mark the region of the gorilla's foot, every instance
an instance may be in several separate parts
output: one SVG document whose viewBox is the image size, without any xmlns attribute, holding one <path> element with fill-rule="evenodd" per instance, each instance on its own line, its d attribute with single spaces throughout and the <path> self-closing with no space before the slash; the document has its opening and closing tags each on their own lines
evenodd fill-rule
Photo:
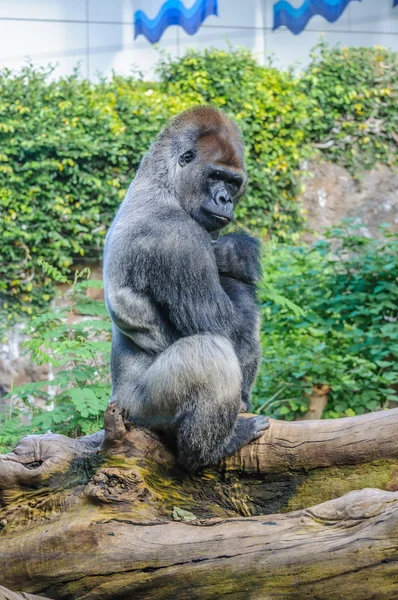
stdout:
<svg viewBox="0 0 398 600">
<path fill-rule="evenodd" d="M 260 438 L 269 427 L 270 425 L 269 418 L 266 416 L 261 415 L 244 419 L 247 423 L 248 421 L 250 425 L 249 431 L 250 430 L 252 436 L 250 441 Z"/>
<path fill-rule="evenodd" d="M 238 416 L 238 418 L 233 435 L 224 448 L 222 454 L 224 456 L 232 454 L 248 443 L 261 437 L 270 425 L 268 417 L 262 416 L 258 416 L 248 417 Z"/>
</svg>

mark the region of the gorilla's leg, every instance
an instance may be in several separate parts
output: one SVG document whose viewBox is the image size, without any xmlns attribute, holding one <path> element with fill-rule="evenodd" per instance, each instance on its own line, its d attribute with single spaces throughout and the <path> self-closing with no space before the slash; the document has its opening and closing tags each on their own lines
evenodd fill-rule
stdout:
<svg viewBox="0 0 398 600">
<path fill-rule="evenodd" d="M 260 437 L 268 426 L 268 420 L 264 417 L 243 418 L 238 416 L 241 401 L 242 377 L 238 360 L 231 344 L 226 338 L 208 334 L 199 334 L 178 340 L 158 357 L 144 374 L 141 409 L 136 416 L 143 416 L 146 425 L 176 433 L 179 460 L 190 469 L 218 461 L 221 457 L 232 453 L 252 440 Z"/>
<path fill-rule="evenodd" d="M 234 304 L 236 317 L 232 339 L 234 348 L 239 362 L 242 374 L 242 401 L 241 410 L 250 410 L 250 401 L 251 389 L 258 372 L 258 368 L 261 356 L 261 346 L 259 338 L 260 321 L 259 318 L 259 311 L 255 296 L 255 286 L 227 277 L 221 277 L 220 279 L 222 286 Z"/>
<path fill-rule="evenodd" d="M 250 348 L 250 354 L 245 363 L 241 364 L 242 374 L 242 401 L 241 410 L 246 411 L 250 411 L 251 407 L 251 390 L 258 373 L 258 369 L 261 357 L 261 348 L 260 343 L 253 339 Z"/>
</svg>

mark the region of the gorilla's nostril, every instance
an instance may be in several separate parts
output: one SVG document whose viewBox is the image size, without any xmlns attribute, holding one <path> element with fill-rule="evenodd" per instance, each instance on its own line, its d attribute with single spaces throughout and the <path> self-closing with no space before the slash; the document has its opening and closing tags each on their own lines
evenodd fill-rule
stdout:
<svg viewBox="0 0 398 600">
<path fill-rule="evenodd" d="M 216 195 L 215 199 L 216 203 L 220 203 L 225 206 L 228 202 L 228 198 L 224 193 L 220 192 L 219 191 Z"/>
</svg>

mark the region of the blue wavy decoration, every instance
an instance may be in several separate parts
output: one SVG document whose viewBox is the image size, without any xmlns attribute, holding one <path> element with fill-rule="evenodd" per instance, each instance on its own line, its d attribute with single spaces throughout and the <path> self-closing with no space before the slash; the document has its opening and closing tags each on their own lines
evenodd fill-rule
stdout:
<svg viewBox="0 0 398 600">
<path fill-rule="evenodd" d="M 218 11 L 217 0 L 197 0 L 191 8 L 186 8 L 181 0 L 167 0 L 161 7 L 160 11 L 155 18 L 149 19 L 145 13 L 140 10 L 136 11 L 134 16 L 135 34 L 135 39 L 140 35 L 146 36 L 150 43 L 155 43 L 159 41 L 167 27 L 174 25 L 179 25 L 190 35 L 194 35 L 206 18 L 211 15 L 218 15 Z"/>
<path fill-rule="evenodd" d="M 286 26 L 293 34 L 297 35 L 303 31 L 311 18 L 316 15 L 323 16 L 329 22 L 335 22 L 341 15 L 351 0 L 304 0 L 303 4 L 299 7 L 295 8 L 286 0 L 279 0 L 274 6 L 274 23 L 273 28 L 274 30 L 282 26 Z"/>
<path fill-rule="evenodd" d="M 393 7 L 397 6 L 398 4 L 398 0 L 393 0 Z"/>
</svg>

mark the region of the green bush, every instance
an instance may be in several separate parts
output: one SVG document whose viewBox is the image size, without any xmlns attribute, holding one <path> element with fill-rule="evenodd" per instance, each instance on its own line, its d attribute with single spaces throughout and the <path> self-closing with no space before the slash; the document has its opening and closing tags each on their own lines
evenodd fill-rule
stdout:
<svg viewBox="0 0 398 600">
<path fill-rule="evenodd" d="M 351 416 L 384 407 L 389 400 L 398 401 L 397 385 L 398 379 L 398 235 L 389 233 L 385 228 L 382 242 L 359 235 L 357 226 L 347 223 L 342 227 L 331 229 L 327 240 L 311 245 L 294 246 L 270 244 L 266 247 L 264 257 L 264 279 L 260 293 L 263 314 L 262 337 L 262 365 L 254 393 L 255 405 L 261 412 L 291 419 L 307 410 L 308 396 L 314 385 L 330 385 L 331 391 L 325 417 Z M 269 286 L 281 296 L 303 308 L 304 314 L 294 313 L 286 302 L 275 302 Z"/>
<path fill-rule="evenodd" d="M 396 165 L 397 87 L 397 54 L 380 49 L 330 49 L 322 47 L 301 79 L 275 69 L 258 65 L 249 51 L 242 49 L 227 52 L 218 50 L 192 51 L 177 60 L 161 59 L 159 66 L 160 83 L 146 83 L 133 77 L 113 77 L 110 81 L 88 82 L 75 75 L 50 81 L 51 70 L 27 66 L 16 74 L 6 70 L 0 71 L 0 214 L 1 232 L 0 294 L 5 310 L 1 311 L 0 320 L 10 324 L 20 310 L 26 313 L 46 305 L 54 292 L 54 283 L 38 266 L 38 259 L 45 260 L 67 275 L 74 261 L 97 261 L 101 256 L 105 233 L 144 153 L 159 130 L 171 116 L 192 105 L 208 102 L 224 109 L 236 119 L 245 136 L 250 186 L 238 209 L 238 220 L 262 236 L 284 240 L 302 224 L 300 207 L 296 200 L 299 184 L 299 170 L 303 159 L 311 155 L 311 143 L 322 144 L 324 156 L 352 168 L 373 165 L 375 161 Z"/>
<path fill-rule="evenodd" d="M 55 292 L 53 282 L 37 265 L 41 258 L 66 273 L 75 259 L 83 256 L 97 260 L 101 255 L 105 233 L 141 158 L 154 136 L 171 115 L 187 107 L 181 100 L 167 97 L 130 78 L 115 78 L 109 83 L 103 81 L 96 85 L 78 78 L 77 74 L 57 81 L 48 81 L 50 71 L 27 66 L 17 76 L 6 70 L 0 72 L 0 217 L 2 225 L 1 239 L 0 290 L 6 305 L 16 299 L 23 312 L 31 313 L 33 302 L 36 307 L 45 305 Z M 11 309 L 1 314 L 10 320 L 14 317 Z"/>
<path fill-rule="evenodd" d="M 234 114 L 244 130 L 248 144 L 248 167 L 252 185 L 238 216 L 247 223 L 283 233 L 297 225 L 297 206 L 294 202 L 299 161 L 305 153 L 301 150 L 306 101 L 291 78 L 274 70 L 260 68 L 246 50 L 229 53 L 210 52 L 209 75 L 217 62 L 235 63 L 243 74 L 246 92 L 229 82 L 222 93 L 228 95 L 228 103 L 223 95 L 213 97 L 199 86 L 197 90 L 181 90 L 177 84 L 150 84 L 130 78 L 115 77 L 109 82 L 89 83 L 75 75 L 54 81 L 49 80 L 50 71 L 27 66 L 16 75 L 7 70 L 0 72 L 0 214 L 3 227 L 1 247 L 0 291 L 7 304 L 18 298 L 20 309 L 27 312 L 46 303 L 53 294 L 54 284 L 36 265 L 41 258 L 67 274 L 73 261 L 84 255 L 85 259 L 100 258 L 105 233 L 142 157 L 156 134 L 171 116 L 192 105 L 210 101 Z M 12 320 L 12 310 L 2 314 Z"/>
<path fill-rule="evenodd" d="M 386 228 L 381 242 L 358 235 L 358 227 L 348 223 L 330 231 L 327 240 L 311 245 L 293 246 L 271 242 L 264 248 L 264 276 L 259 293 L 262 310 L 262 364 L 253 392 L 254 410 L 276 417 L 291 420 L 307 410 L 308 396 L 314 385 L 327 385 L 332 388 L 324 417 L 353 416 L 385 406 L 388 401 L 398 401 L 398 234 L 390 234 Z M 9 398 L 9 405 L 0 417 L 0 451 L 13 445 L 24 433 L 52 431 L 69 435 L 90 433 L 101 427 L 102 413 L 111 394 L 109 368 L 110 334 L 111 326 L 102 301 L 86 298 L 87 287 L 100 286 L 102 282 L 82 281 L 85 271 L 76 275 L 74 284 L 66 295 L 68 302 L 66 308 L 54 308 L 44 314 L 32 316 L 27 329 L 33 337 L 25 344 L 38 364 L 53 364 L 55 379 L 27 384 L 14 389 Z M 44 263 L 47 276 L 62 282 L 66 278 L 55 269 Z M 21 415 L 25 415 L 25 426 L 21 426 Z"/>
<path fill-rule="evenodd" d="M 3 412 L 0 411 L 0 452 L 10 450 L 23 435 L 30 433 L 43 433 L 49 430 L 73 437 L 89 434 L 103 427 L 103 413 L 111 395 L 109 358 L 111 342 L 111 325 L 103 301 L 91 299 L 86 295 L 89 288 L 103 288 L 103 282 L 85 279 L 91 274 L 87 268 L 77 273 L 63 299 L 63 305 L 31 317 L 26 327 L 26 332 L 30 337 L 24 345 L 33 362 L 52 366 L 55 374 L 53 378 L 23 385 L 15 388 L 4 400 Z M 66 278 L 56 269 L 44 262 L 44 271 L 53 280 L 67 284 Z"/>
<path fill-rule="evenodd" d="M 360 48 L 329 47 L 323 43 L 316 47 L 312 55 L 312 60 L 305 72 L 301 81 L 301 89 L 310 98 L 312 106 L 311 119 L 306 131 L 306 141 L 317 142 L 325 158 L 348 168 L 353 174 L 358 175 L 361 170 L 372 168 L 377 162 L 396 167 L 398 159 L 398 54 L 382 47 Z"/>
</svg>

